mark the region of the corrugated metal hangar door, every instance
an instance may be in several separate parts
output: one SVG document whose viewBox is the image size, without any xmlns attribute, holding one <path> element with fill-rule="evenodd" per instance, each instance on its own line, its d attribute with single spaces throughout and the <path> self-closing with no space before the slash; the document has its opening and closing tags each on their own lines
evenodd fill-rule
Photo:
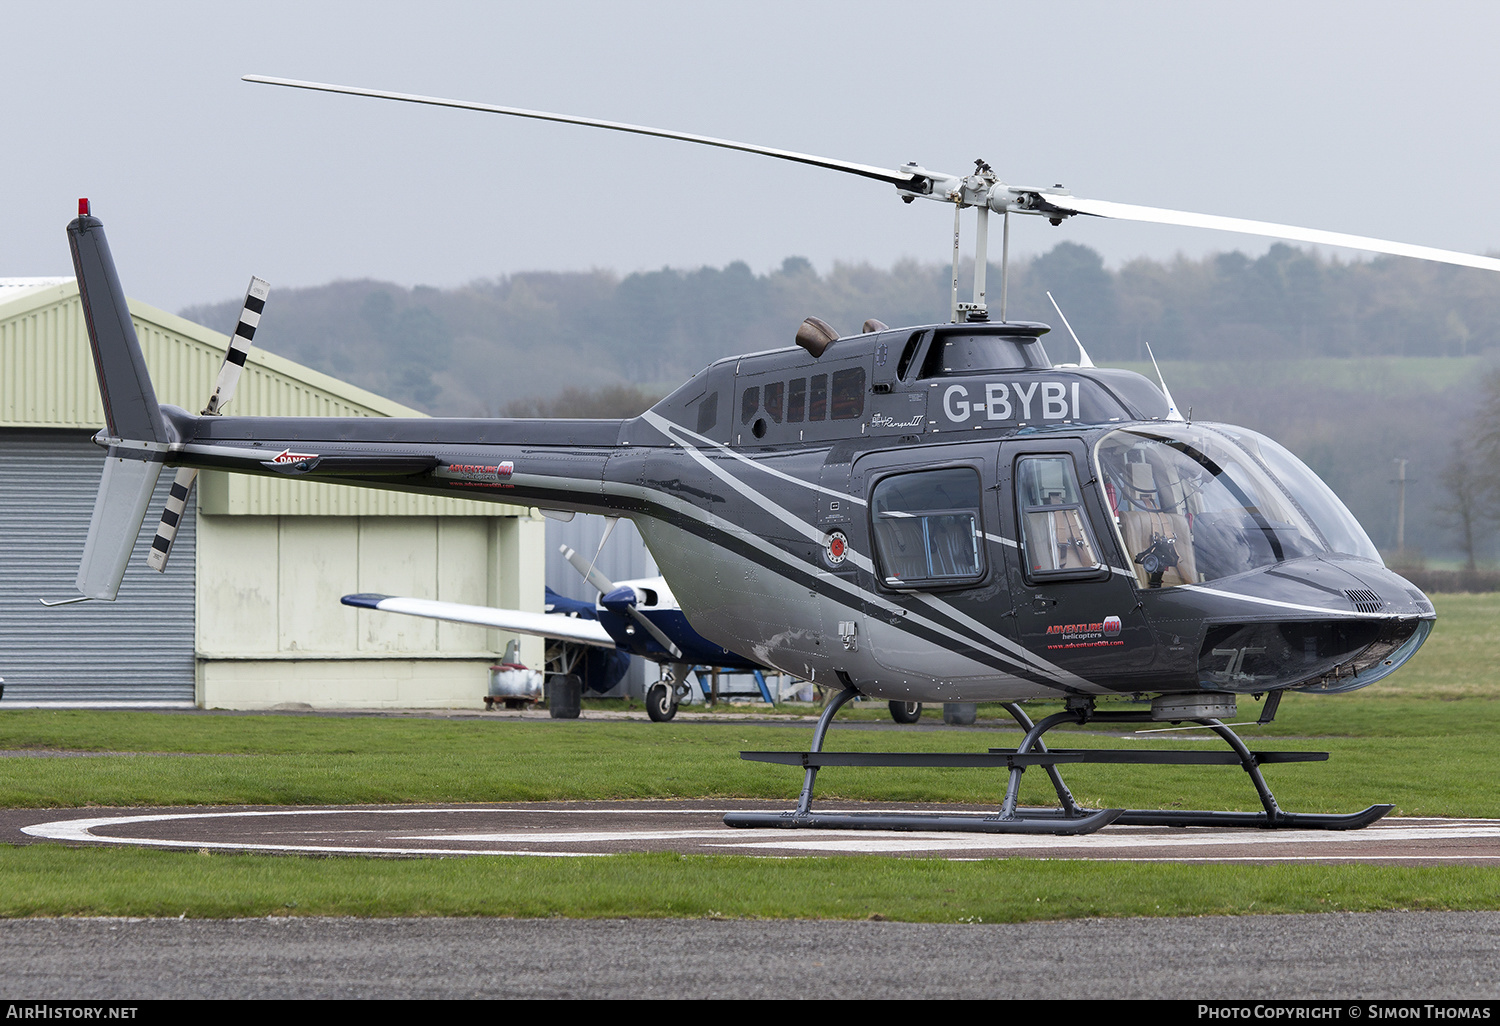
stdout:
<svg viewBox="0 0 1500 1026">
<path fill-rule="evenodd" d="M 103 451 L 89 440 L 91 432 L 0 429 L 0 676 L 5 682 L 1 705 L 41 702 L 93 703 L 148 702 L 193 703 L 195 666 L 195 503 L 190 502 L 165 575 L 149 569 L 144 559 L 174 473 L 163 471 L 116 602 L 94 601 L 48 609 L 37 600 L 76 597 L 74 583 L 102 467 Z"/>
</svg>

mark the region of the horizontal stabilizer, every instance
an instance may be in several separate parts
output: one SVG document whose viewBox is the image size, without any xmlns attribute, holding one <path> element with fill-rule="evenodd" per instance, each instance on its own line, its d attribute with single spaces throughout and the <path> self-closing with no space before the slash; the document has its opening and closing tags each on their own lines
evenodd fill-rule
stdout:
<svg viewBox="0 0 1500 1026">
<path fill-rule="evenodd" d="M 84 596 L 110 601 L 115 599 L 163 464 L 159 462 L 120 457 L 112 454 L 106 460 L 76 581 L 77 588 Z"/>
</svg>

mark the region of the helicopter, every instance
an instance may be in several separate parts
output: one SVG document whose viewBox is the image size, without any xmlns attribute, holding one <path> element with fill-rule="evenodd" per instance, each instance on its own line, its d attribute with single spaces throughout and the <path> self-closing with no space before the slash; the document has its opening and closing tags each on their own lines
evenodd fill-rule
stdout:
<svg viewBox="0 0 1500 1026">
<path fill-rule="evenodd" d="M 255 418 L 192 413 L 156 403 L 100 221 L 83 208 L 68 230 L 106 412 L 106 464 L 77 582 L 82 595 L 112 600 L 162 466 L 303 478 L 632 519 L 692 628 L 711 644 L 833 690 L 806 752 L 741 752 L 743 758 L 801 767 L 806 776 L 795 811 L 729 813 L 730 826 L 1084 834 L 1111 824 L 1357 829 L 1381 818 L 1390 804 L 1345 815 L 1284 812 L 1259 771 L 1263 763 L 1321 761 L 1326 752 L 1252 752 L 1229 726 L 1239 695 L 1265 696 L 1260 722 L 1270 722 L 1285 691 L 1339 694 L 1391 674 L 1417 652 L 1436 621 L 1431 601 L 1382 562 L 1377 549 L 1334 492 L 1291 452 L 1258 431 L 1182 418 L 1163 380 L 1093 365 L 1080 343 L 1077 363 L 1053 363 L 1043 341 L 1049 325 L 1005 319 L 1010 215 L 1116 217 L 1228 230 L 1500 270 L 1494 258 L 1284 225 L 1082 199 L 1059 187 L 1008 186 L 981 160 L 970 175 L 950 175 L 913 164 L 883 168 L 683 133 L 523 109 L 249 75 L 246 81 L 568 123 L 739 150 L 886 182 L 905 203 L 928 199 L 954 206 L 954 271 L 948 321 L 893 329 L 872 318 L 850 337 L 812 316 L 797 330 L 794 346 L 717 360 L 641 415 L 621 420 Z M 837 710 L 854 697 L 899 702 L 999 702 L 1026 732 L 1018 748 L 934 754 L 824 752 L 823 744 Z M 823 765 L 985 766 L 1008 771 L 1004 802 L 994 815 L 813 812 L 815 776 Z M 1086 762 L 1238 765 L 1252 778 L 1263 812 L 1083 809 L 1063 782 L 1059 767 Z M 1060 724 L 1178 722 L 1214 732 L 1231 751 L 1048 750 L 1042 735 Z M 986 286 L 988 214 L 1005 218 L 999 319 L 990 320 Z M 959 214 L 977 210 L 973 301 L 958 301 Z M 1046 771 L 1059 807 L 1033 810 L 1017 803 L 1026 768 Z M 1062 699 L 1065 709 L 1034 724 L 1019 702 Z M 1149 709 L 1098 710 L 1101 698 L 1149 699 Z"/>
</svg>

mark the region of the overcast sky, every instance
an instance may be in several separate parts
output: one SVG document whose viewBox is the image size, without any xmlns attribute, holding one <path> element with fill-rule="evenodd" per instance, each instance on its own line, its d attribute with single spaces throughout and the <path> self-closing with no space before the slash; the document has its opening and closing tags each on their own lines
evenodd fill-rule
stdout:
<svg viewBox="0 0 1500 1026">
<path fill-rule="evenodd" d="M 1475 252 L 1500 250 L 1499 141 L 1494 108 L 1500 95 L 1500 3 L 1348 3 L 1010 3 L 500 2 L 10 3 L 0 6 L 6 56 L 0 63 L 0 277 L 72 273 L 63 229 L 83 195 L 106 224 L 127 293 L 167 309 L 238 296 L 252 272 L 283 288 L 364 277 L 445 287 L 522 270 L 690 268 L 744 259 L 759 273 L 795 253 L 817 264 L 947 259 L 952 215 L 936 203 L 901 204 L 889 186 L 753 156 L 581 128 L 244 84 L 244 73 L 326 81 L 629 121 L 892 167 L 906 161 L 960 172 L 981 156 L 1009 183 L 1064 184 L 1081 196 L 1272 220 Z M 1031 217 L 1015 224 L 1015 250 L 1034 254 L 1066 238 L 1097 248 L 1109 261 L 1267 245 L 1244 237 L 1076 218 L 1057 229 Z"/>
</svg>

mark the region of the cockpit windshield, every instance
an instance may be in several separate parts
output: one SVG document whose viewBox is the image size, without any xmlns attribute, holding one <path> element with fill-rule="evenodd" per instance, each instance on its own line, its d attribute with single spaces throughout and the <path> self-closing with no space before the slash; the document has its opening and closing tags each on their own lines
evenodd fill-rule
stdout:
<svg viewBox="0 0 1500 1026">
<path fill-rule="evenodd" d="M 1270 438 L 1248 429 L 1216 424 L 1215 430 L 1228 436 L 1258 459 L 1266 468 L 1291 494 L 1298 505 L 1321 532 L 1331 551 L 1382 562 L 1379 552 L 1357 520 L 1329 486 L 1291 452 Z"/>
<path fill-rule="evenodd" d="M 1095 447 L 1097 468 L 1121 541 L 1142 586 L 1150 588 L 1211 581 L 1302 556 L 1340 551 L 1379 560 L 1373 546 L 1335 495 L 1289 452 L 1262 436 L 1241 429 L 1183 425 L 1124 428 L 1104 436 Z"/>
</svg>

